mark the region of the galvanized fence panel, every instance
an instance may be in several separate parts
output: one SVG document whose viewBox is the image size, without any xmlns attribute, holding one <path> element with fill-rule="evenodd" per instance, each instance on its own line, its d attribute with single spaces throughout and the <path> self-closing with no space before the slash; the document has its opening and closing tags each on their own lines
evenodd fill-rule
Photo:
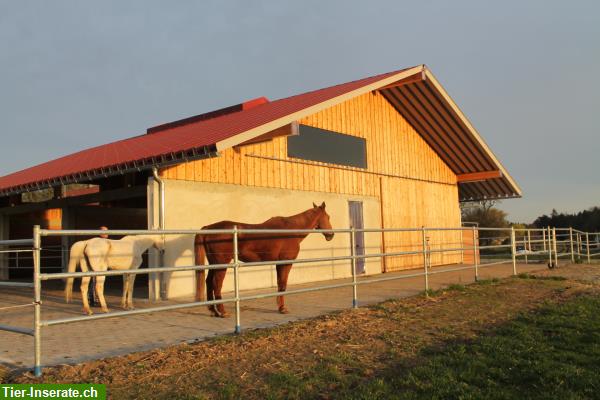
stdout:
<svg viewBox="0 0 600 400">
<path fill-rule="evenodd" d="M 235 333 L 241 332 L 240 302 L 283 295 L 292 295 L 352 286 L 352 307 L 358 307 L 358 286 L 417 277 L 423 277 L 425 295 L 429 290 L 429 276 L 437 274 L 473 269 L 475 280 L 479 278 L 479 269 L 501 264 L 511 264 L 513 275 L 517 274 L 517 260 L 523 258 L 526 263 L 547 259 L 549 267 L 557 266 L 559 257 L 586 254 L 589 263 L 591 258 L 600 255 L 600 234 L 550 228 L 533 229 L 461 227 L 378 229 L 345 229 L 313 230 L 253 229 L 243 230 L 243 234 L 335 233 L 348 234 L 350 244 L 347 255 L 286 260 L 242 263 L 239 259 L 238 244 L 239 229 L 203 230 L 202 234 L 231 234 L 234 247 L 233 262 L 229 264 L 213 265 L 193 265 L 173 267 L 160 267 L 131 270 L 116 270 L 96 272 L 41 273 L 41 237 L 53 236 L 145 235 L 149 234 L 166 235 L 197 234 L 200 230 L 44 230 L 36 226 L 33 232 L 33 240 L 22 241 L 21 245 L 32 245 L 34 283 L 20 283 L 0 282 L 0 286 L 5 285 L 34 287 L 33 302 L 29 305 L 34 307 L 34 328 L 30 330 L 22 328 L 0 325 L 0 329 L 34 336 L 34 374 L 39 377 L 42 371 L 41 352 L 41 340 L 42 328 L 62 324 L 128 316 L 172 310 L 229 303 L 235 303 Z M 43 281 L 50 280 L 91 276 L 106 276 L 204 270 L 225 268 L 234 270 L 234 297 L 209 301 L 199 301 L 93 315 L 46 320 L 41 320 L 41 285 Z M 240 270 L 264 265 L 295 264 L 306 264 L 325 261 L 349 261 L 351 269 L 351 279 L 347 282 L 316 286 L 308 288 L 244 296 L 240 294 Z M 406 256 L 416 265 L 422 264 L 422 271 L 413 273 L 389 276 L 369 276 L 359 280 L 356 271 L 356 260 L 376 258 L 385 260 Z M 404 236 L 409 244 L 387 247 L 380 251 L 357 255 L 354 246 L 356 232 Z M 431 266 L 442 264 L 447 258 L 463 260 L 465 252 L 472 252 L 474 256 L 472 265 L 432 270 Z M 472 235 L 471 245 L 465 245 L 465 235 Z"/>
</svg>

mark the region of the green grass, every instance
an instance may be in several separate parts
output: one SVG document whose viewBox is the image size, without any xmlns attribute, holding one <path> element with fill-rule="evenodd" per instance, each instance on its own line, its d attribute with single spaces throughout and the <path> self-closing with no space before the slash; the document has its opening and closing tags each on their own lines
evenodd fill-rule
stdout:
<svg viewBox="0 0 600 400">
<path fill-rule="evenodd" d="M 477 285 L 495 285 L 500 283 L 501 282 L 500 279 L 496 278 L 492 278 L 490 279 L 479 279 L 474 283 Z"/>
<path fill-rule="evenodd" d="M 542 280 L 559 281 L 563 281 L 567 280 L 567 278 L 560 276 L 538 276 L 526 273 L 521 273 L 516 276 L 520 279 L 531 279 Z"/>
<path fill-rule="evenodd" d="M 425 291 L 422 292 L 422 295 L 425 295 L 429 297 L 436 297 L 442 295 L 447 292 L 454 291 L 458 291 L 462 292 L 466 290 L 467 289 L 465 285 L 459 284 L 452 284 L 448 286 L 440 288 L 441 289 L 429 289 Z"/>
<path fill-rule="evenodd" d="M 485 333 L 472 342 L 452 342 L 422 350 L 417 358 L 407 360 L 399 357 L 389 361 L 385 370 L 365 372 L 361 365 L 348 354 L 322 359 L 314 370 L 306 372 L 306 376 L 294 375 L 284 369 L 268 377 L 260 397 L 272 399 L 279 398 L 294 399 L 311 398 L 370 399 L 583 399 L 600 398 L 600 297 L 585 295 L 561 304 L 548 305 L 533 313 L 525 314 L 492 331 Z"/>
<path fill-rule="evenodd" d="M 384 372 L 380 377 L 358 387 L 352 392 L 338 393 L 335 398 L 370 399 L 554 399 L 585 399 L 600 398 L 600 297 L 584 296 L 563 304 L 547 306 L 535 313 L 522 316 L 471 343 L 451 343 L 442 349 L 429 349 L 421 353 L 422 359 L 418 367 L 408 368 L 401 365 Z"/>
</svg>

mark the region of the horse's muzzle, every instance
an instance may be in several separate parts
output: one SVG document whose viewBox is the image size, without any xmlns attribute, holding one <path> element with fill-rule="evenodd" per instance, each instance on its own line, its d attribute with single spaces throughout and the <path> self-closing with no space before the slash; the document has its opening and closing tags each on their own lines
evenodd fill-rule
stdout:
<svg viewBox="0 0 600 400">
<path fill-rule="evenodd" d="M 324 236 L 327 241 L 331 241 L 333 238 L 334 237 L 334 233 L 324 233 Z"/>
</svg>

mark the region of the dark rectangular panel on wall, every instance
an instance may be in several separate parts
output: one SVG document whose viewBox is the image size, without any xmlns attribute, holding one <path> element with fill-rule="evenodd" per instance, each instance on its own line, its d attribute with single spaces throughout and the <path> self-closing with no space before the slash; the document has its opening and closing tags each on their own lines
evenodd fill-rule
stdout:
<svg viewBox="0 0 600 400">
<path fill-rule="evenodd" d="M 288 156 L 296 158 L 362 168 L 367 168 L 366 149 L 366 139 L 304 125 L 299 125 L 299 135 L 288 137 Z"/>
</svg>

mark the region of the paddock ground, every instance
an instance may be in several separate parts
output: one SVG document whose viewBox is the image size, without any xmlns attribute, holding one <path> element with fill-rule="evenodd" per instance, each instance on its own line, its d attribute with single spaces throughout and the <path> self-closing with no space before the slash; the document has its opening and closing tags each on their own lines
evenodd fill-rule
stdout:
<svg viewBox="0 0 600 400">
<path fill-rule="evenodd" d="M 226 304 L 232 316 L 225 319 L 211 317 L 205 307 L 132 316 L 74 323 L 43 328 L 42 339 L 42 361 L 44 366 L 70 364 L 148 350 L 188 342 L 200 341 L 218 335 L 231 333 L 234 327 L 233 304 Z M 335 311 L 350 308 L 352 299 L 351 288 L 341 288 L 287 296 L 286 301 L 291 313 L 284 315 L 277 313 L 274 298 L 243 302 L 241 306 L 241 322 L 243 330 L 276 326 L 291 321 L 310 318 Z M 423 291 L 424 286 L 423 277 L 414 277 L 399 280 L 358 286 L 359 306 L 372 305 L 389 299 L 413 296 Z M 32 337 L 0 331 L 0 363 L 11 369 L 30 368 L 33 364 L 33 342 Z M 62 285 L 54 287 L 45 284 L 43 291 L 42 319 L 51 319 L 81 315 L 81 303 L 78 290 L 74 290 L 74 303 L 65 305 L 62 295 Z M 454 284 L 466 284 L 474 282 L 474 270 L 468 269 L 429 276 L 430 288 L 434 290 Z M 19 308 L 0 311 L 0 324 L 27 327 L 31 327 L 33 318 L 32 308 Z M 23 303 L 31 302 L 31 289 L 3 289 L 0 298 L 0 308 Z M 512 263 L 480 268 L 480 279 L 509 277 L 512 273 Z M 517 264 L 517 273 L 528 273 L 547 270 L 544 264 Z M 110 309 L 117 311 L 120 299 L 117 293 L 108 293 L 107 299 Z M 338 280 L 291 286 L 288 290 L 343 282 Z M 139 298 L 135 300 L 136 308 L 152 307 L 156 304 Z M 270 292 L 275 289 L 256 291 L 244 291 L 242 295 Z M 433 268 L 435 272 L 458 267 L 457 265 Z M 189 298 L 176 301 L 160 302 L 160 305 L 191 301 Z M 412 274 L 413 270 L 393 273 L 399 275 Z M 567 268 L 558 270 L 567 273 Z"/>
</svg>

